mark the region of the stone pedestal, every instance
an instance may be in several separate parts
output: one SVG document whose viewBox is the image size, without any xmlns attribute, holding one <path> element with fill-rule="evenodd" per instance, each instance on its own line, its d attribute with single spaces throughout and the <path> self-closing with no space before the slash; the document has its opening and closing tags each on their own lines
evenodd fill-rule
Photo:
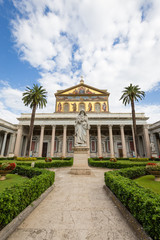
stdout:
<svg viewBox="0 0 160 240">
<path fill-rule="evenodd" d="M 72 167 L 70 172 L 71 174 L 80 175 L 90 175 L 91 173 L 91 171 L 88 165 L 88 152 L 89 148 L 87 147 L 81 147 L 77 146 L 79 147 L 74 147 L 74 155 L 73 159 L 74 157 L 73 167 Z"/>
</svg>

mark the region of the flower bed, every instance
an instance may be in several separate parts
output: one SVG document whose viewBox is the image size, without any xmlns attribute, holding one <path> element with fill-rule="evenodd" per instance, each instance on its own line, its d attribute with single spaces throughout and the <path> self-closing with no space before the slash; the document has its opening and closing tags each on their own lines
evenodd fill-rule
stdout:
<svg viewBox="0 0 160 240">
<path fill-rule="evenodd" d="M 21 166 L 17 166 L 13 172 L 23 176 L 26 176 L 31 179 L 25 183 L 21 184 L 18 184 L 10 188 L 6 189 L 5 190 L 5 191 L 0 194 L 0 228 L 4 227 L 6 225 L 10 222 L 22 211 L 30 204 L 35 200 L 47 189 L 53 184 L 55 176 L 55 173 L 46 170 L 36 169 L 29 167 Z"/>
<path fill-rule="evenodd" d="M 151 191 L 140 186 L 130 179 L 133 179 L 148 174 L 146 167 L 136 167 L 120 170 L 105 173 L 105 183 L 117 197 L 132 214 L 139 222 L 143 227 L 145 231 L 149 234 L 152 239 L 156 240 L 160 239 L 160 195 L 156 194 Z"/>
<path fill-rule="evenodd" d="M 15 169 L 16 165 L 15 163 L 11 163 L 5 162 L 1 164 L 0 165 L 0 181 L 2 181 L 6 179 L 6 175 L 9 173 L 10 173 Z"/>
</svg>

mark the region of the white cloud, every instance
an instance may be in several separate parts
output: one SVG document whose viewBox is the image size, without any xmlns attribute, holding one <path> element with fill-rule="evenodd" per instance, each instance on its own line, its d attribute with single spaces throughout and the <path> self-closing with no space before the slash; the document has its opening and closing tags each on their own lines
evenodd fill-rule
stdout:
<svg viewBox="0 0 160 240">
<path fill-rule="evenodd" d="M 111 93 L 110 98 L 110 108 L 111 112 L 120 110 L 129 112 L 129 108 L 124 108 L 119 101 L 123 88 L 131 83 L 138 85 L 145 91 L 150 91 L 157 86 L 160 81 L 160 37 L 159 24 L 160 0 L 127 0 L 114 0 L 110 1 L 102 0 L 84 0 L 80 1 L 76 0 L 33 0 L 23 1 L 13 0 L 15 6 L 22 14 L 12 21 L 13 28 L 12 32 L 21 58 L 29 62 L 33 67 L 38 68 L 41 75 L 39 82 L 48 90 L 48 105 L 45 111 L 54 111 L 54 94 L 57 89 L 63 89 L 71 86 L 77 83 L 80 75 L 84 75 L 87 84 L 103 89 L 107 89 Z M 144 110 L 153 121 L 158 119 L 158 105 L 146 107 L 145 102 L 141 102 L 139 110 Z M 73 65 L 82 67 L 73 70 Z M 16 109 L 16 101 L 13 105 L 13 109 Z M 6 107 L 9 100 L 5 99 Z M 24 109 L 20 103 L 19 108 Z M 151 108 L 154 112 L 150 113 Z"/>
</svg>

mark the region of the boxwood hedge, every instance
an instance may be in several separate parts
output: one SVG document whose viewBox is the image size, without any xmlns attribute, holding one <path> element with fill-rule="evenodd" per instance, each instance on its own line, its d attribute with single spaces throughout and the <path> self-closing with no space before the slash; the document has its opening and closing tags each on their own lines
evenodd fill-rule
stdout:
<svg viewBox="0 0 160 240">
<path fill-rule="evenodd" d="M 104 161 L 98 161 L 94 160 L 91 158 L 89 158 L 88 161 L 89 165 L 93 167 L 100 167 L 105 168 L 118 169 L 131 167 L 140 166 L 144 166 L 148 163 L 146 162 L 132 162 L 125 160 L 126 161 L 120 160 L 119 160 L 116 162 L 110 162 L 109 160 L 107 161 L 108 160 Z"/>
<path fill-rule="evenodd" d="M 73 164 L 73 159 L 71 158 L 72 159 L 60 160 L 54 160 L 51 162 L 34 161 L 35 165 L 35 167 L 40 168 L 46 168 L 59 167 L 63 167 L 72 166 Z M 27 162 L 23 161 L 19 162 L 13 161 L 19 166 L 31 166 L 31 162 L 33 161 L 28 162 L 26 161 Z M 4 161 L 0 161 L 1 164 Z M 10 162 L 9 160 L 8 162 Z"/>
<path fill-rule="evenodd" d="M 63 167 L 72 166 L 73 164 L 73 159 L 69 160 L 54 160 L 51 162 L 35 162 L 35 167 L 40 168 L 46 168 L 59 167 Z M 30 166 L 32 164 L 30 163 L 25 163 L 21 162 L 23 163 L 17 163 L 18 167 L 20 165 Z"/>
<path fill-rule="evenodd" d="M 141 167 L 133 167 L 135 168 L 131 168 L 109 172 L 105 173 L 105 183 L 117 197 L 125 206 L 131 213 L 139 222 L 143 227 L 145 231 L 149 234 L 152 239 L 156 240 L 160 239 L 160 195 L 152 192 L 151 190 L 147 189 L 144 188 L 140 186 L 133 181 L 131 179 L 142 176 L 147 174 L 146 169 L 147 168 Z"/>
<path fill-rule="evenodd" d="M 26 176 L 30 179 L 24 183 L 15 185 L 12 187 L 5 189 L 0 195 L 0 228 L 4 227 L 6 225 L 10 222 L 22 211 L 30 204 L 35 200 L 47 189 L 53 184 L 55 176 L 55 173 L 47 170 L 43 170 L 24 166 L 17 166 L 13 173 L 16 173 L 20 175 Z"/>
</svg>

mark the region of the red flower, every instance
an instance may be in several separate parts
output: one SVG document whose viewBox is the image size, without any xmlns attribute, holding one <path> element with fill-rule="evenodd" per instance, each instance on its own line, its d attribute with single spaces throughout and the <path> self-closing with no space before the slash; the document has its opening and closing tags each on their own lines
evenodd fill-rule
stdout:
<svg viewBox="0 0 160 240">
<path fill-rule="evenodd" d="M 156 166 L 158 164 L 154 163 L 147 163 L 147 165 Z"/>
</svg>

